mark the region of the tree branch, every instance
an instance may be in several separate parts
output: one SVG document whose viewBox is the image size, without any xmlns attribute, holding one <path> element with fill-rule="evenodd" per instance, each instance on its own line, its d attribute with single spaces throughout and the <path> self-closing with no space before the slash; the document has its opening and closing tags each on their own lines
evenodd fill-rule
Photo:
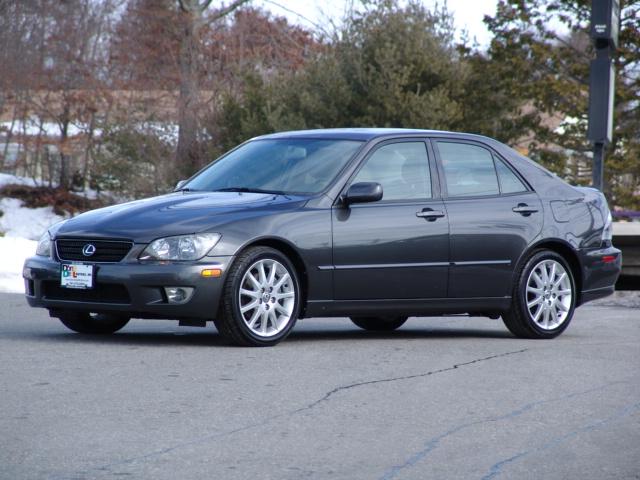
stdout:
<svg viewBox="0 0 640 480">
<path fill-rule="evenodd" d="M 229 5 L 219 10 L 211 17 L 211 21 L 216 21 L 226 16 L 244 4 L 249 2 L 251 0 L 235 0 Z M 208 0 L 209 5 L 212 1 Z"/>
<path fill-rule="evenodd" d="M 186 13 L 190 13 L 197 12 L 200 14 L 208 8 L 212 2 L 212 0 L 206 0 L 201 4 L 196 0 L 195 1 L 189 0 L 178 0 L 180 8 Z"/>
</svg>

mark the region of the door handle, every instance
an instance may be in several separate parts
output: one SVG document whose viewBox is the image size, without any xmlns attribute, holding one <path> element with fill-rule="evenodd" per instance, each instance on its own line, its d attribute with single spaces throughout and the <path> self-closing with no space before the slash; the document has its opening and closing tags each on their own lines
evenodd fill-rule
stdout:
<svg viewBox="0 0 640 480">
<path fill-rule="evenodd" d="M 512 212 L 518 213 L 524 216 L 528 216 L 534 213 L 538 212 L 538 209 L 534 207 L 531 207 L 524 203 L 519 203 L 516 207 L 512 208 Z"/>
<path fill-rule="evenodd" d="M 445 216 L 444 212 L 442 211 L 435 210 L 428 208 L 426 208 L 421 211 L 416 212 L 416 216 L 419 217 L 427 219 L 429 221 L 434 221 Z"/>
</svg>

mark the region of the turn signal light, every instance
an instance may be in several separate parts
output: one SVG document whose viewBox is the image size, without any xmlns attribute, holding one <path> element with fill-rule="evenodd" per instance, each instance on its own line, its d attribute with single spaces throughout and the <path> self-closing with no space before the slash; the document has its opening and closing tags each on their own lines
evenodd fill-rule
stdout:
<svg viewBox="0 0 640 480">
<path fill-rule="evenodd" d="M 222 269 L 203 269 L 201 272 L 201 276 L 204 277 L 220 277 L 222 273 Z"/>
</svg>

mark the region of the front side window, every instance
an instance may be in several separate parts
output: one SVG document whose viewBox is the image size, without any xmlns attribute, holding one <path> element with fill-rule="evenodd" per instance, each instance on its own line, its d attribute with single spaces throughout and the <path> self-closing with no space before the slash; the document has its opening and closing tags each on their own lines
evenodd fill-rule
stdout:
<svg viewBox="0 0 640 480">
<path fill-rule="evenodd" d="M 249 142 L 216 161 L 182 187 L 198 191 L 244 190 L 249 191 L 266 191 L 284 193 L 316 193 L 325 189 L 354 155 L 362 145 L 361 141 L 344 140 L 287 138 L 258 140 Z"/>
<path fill-rule="evenodd" d="M 388 144 L 379 148 L 367 159 L 365 164 L 351 183 L 366 182 L 376 182 L 382 185 L 383 193 L 383 200 L 402 200 L 425 199 L 431 197 L 431 181 L 425 142 L 405 142 Z"/>
<path fill-rule="evenodd" d="M 496 195 L 500 192 L 492 155 L 487 149 L 477 146 L 468 144 L 448 142 L 437 142 L 439 152 L 444 172 L 447 189 L 449 196 L 473 196 Z"/>
</svg>

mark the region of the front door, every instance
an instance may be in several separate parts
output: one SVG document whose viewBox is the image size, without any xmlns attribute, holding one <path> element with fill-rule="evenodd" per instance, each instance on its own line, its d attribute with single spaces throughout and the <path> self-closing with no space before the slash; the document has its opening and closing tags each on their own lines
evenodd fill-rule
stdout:
<svg viewBox="0 0 640 480">
<path fill-rule="evenodd" d="M 371 153 L 350 183 L 367 182 L 379 182 L 383 189 L 383 199 L 377 202 L 334 207 L 332 213 L 333 241 L 334 299 L 339 300 L 446 298 L 449 254 L 448 220 L 442 199 L 434 198 L 432 184 L 432 166 L 429 162 L 426 143 L 421 140 L 400 140 L 384 143 Z"/>
</svg>

